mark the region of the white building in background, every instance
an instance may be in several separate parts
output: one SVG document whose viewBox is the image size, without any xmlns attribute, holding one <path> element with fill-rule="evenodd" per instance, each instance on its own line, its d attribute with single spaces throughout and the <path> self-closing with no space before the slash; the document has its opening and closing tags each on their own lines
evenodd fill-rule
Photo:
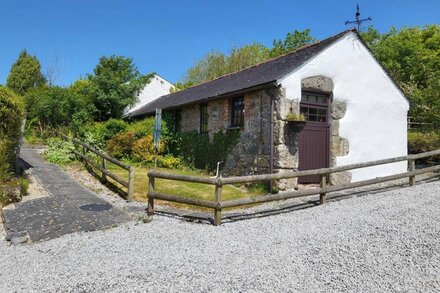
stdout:
<svg viewBox="0 0 440 293">
<path fill-rule="evenodd" d="M 128 116 L 133 112 L 148 104 L 153 101 L 162 96 L 170 93 L 172 88 L 174 87 L 173 84 L 163 78 L 157 74 L 155 74 L 150 81 L 150 83 L 146 84 L 144 88 L 140 92 L 138 97 L 138 101 L 133 107 L 126 109 L 124 116 Z"/>
</svg>

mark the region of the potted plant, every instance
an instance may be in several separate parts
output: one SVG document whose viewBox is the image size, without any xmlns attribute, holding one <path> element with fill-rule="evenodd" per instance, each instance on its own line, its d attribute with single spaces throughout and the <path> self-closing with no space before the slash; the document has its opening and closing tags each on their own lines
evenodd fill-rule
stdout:
<svg viewBox="0 0 440 293">
<path fill-rule="evenodd" d="M 299 114 L 292 112 L 290 112 L 286 117 L 286 121 L 289 126 L 295 131 L 298 132 L 302 131 L 306 124 L 307 123 L 304 115 L 303 114 Z"/>
</svg>

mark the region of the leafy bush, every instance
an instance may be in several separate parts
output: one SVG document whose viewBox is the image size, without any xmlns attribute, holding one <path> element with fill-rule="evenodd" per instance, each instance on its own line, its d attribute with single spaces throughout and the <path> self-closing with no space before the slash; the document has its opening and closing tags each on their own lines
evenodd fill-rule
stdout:
<svg viewBox="0 0 440 293">
<path fill-rule="evenodd" d="M 106 143 L 106 142 L 103 137 L 102 123 L 90 123 L 80 127 L 78 132 L 77 135 L 79 139 L 97 149 L 101 150 L 105 149 Z"/>
<path fill-rule="evenodd" d="M 21 121 L 23 113 L 22 110 L 23 105 L 22 105 L 18 96 L 17 96 L 10 90 L 0 86 L 0 180 L 6 180 L 9 172 L 14 165 L 15 161 L 16 151 L 19 142 Z"/>
<path fill-rule="evenodd" d="M 107 142 L 107 152 L 112 156 L 116 158 L 127 158 L 131 157 L 133 149 L 134 144 L 136 140 L 135 133 L 128 131 L 125 132 L 121 132 L 117 134 Z"/>
<path fill-rule="evenodd" d="M 152 136 L 154 131 L 155 118 L 151 117 L 150 118 L 146 118 L 146 119 L 133 122 L 128 125 L 127 130 L 132 132 L 137 136 L 135 137 L 140 138 L 148 135 Z"/>
<path fill-rule="evenodd" d="M 170 168 L 172 169 L 181 167 L 182 163 L 181 159 L 176 157 L 174 157 L 171 155 L 167 155 L 163 156 L 158 156 L 158 161 L 157 159 L 158 166 L 166 168 Z"/>
<path fill-rule="evenodd" d="M 137 160 L 141 162 L 149 162 L 153 161 L 154 157 L 154 145 L 153 138 L 150 134 L 136 141 L 133 146 L 133 157 Z"/>
<path fill-rule="evenodd" d="M 152 162 L 154 159 L 155 152 L 154 145 L 154 141 L 152 136 L 148 135 L 136 141 L 133 146 L 133 158 L 140 162 Z M 162 141 L 159 146 L 158 153 L 162 152 L 164 149 L 164 145 Z"/>
<path fill-rule="evenodd" d="M 109 140 L 110 139 L 118 133 L 127 129 L 127 123 L 122 120 L 112 118 L 103 124 L 101 130 L 100 128 L 102 138 L 105 140 Z"/>
<path fill-rule="evenodd" d="M 44 155 L 47 161 L 51 163 L 63 165 L 70 163 L 75 160 L 75 156 L 73 153 L 74 147 L 73 143 L 63 140 L 59 138 L 52 138 L 48 140 L 48 150 L 45 151 Z"/>
<path fill-rule="evenodd" d="M 52 87 L 46 86 L 31 90 L 31 91 L 26 94 L 27 109 L 30 119 L 37 118 L 39 122 L 39 126 L 44 129 L 49 128 L 55 128 L 61 126 L 67 126 L 71 124 L 73 119 L 75 119 L 75 125 L 87 121 L 91 119 L 91 113 L 93 112 L 93 108 L 88 101 L 84 99 L 80 96 L 65 88 L 59 87 Z M 81 112 L 81 114 L 76 114 Z"/>
<path fill-rule="evenodd" d="M 4 140 L 0 140 L 0 182 L 3 182 L 9 180 L 11 176 L 11 166 L 9 162 L 10 161 L 5 158 L 8 158 L 9 153 L 8 155 L 7 145 Z"/>
<path fill-rule="evenodd" d="M 420 153 L 440 149 L 440 134 L 434 131 L 426 132 L 420 132 L 412 131 L 408 133 L 408 147 L 410 153 Z"/>
</svg>

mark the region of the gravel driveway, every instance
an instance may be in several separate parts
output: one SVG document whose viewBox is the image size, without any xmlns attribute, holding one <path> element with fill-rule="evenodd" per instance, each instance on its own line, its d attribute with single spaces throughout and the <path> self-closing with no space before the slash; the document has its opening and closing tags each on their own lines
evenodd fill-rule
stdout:
<svg viewBox="0 0 440 293">
<path fill-rule="evenodd" d="M 110 230 L 68 235 L 47 242 L 21 246 L 12 246 L 1 239 L 0 244 L 0 292 L 53 292 L 57 291 L 70 292 L 232 292 L 438 292 L 440 288 L 440 181 L 373 195 L 349 199 L 290 213 L 226 224 L 219 227 L 184 222 L 157 215 L 152 222 L 147 224 L 131 222 Z"/>
</svg>

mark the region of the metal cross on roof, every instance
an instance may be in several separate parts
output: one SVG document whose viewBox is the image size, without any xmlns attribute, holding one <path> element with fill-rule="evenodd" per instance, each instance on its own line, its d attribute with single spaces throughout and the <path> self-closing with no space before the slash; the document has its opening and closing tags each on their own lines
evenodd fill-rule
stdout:
<svg viewBox="0 0 440 293">
<path fill-rule="evenodd" d="M 357 11 L 355 15 L 356 20 L 352 21 L 347 21 L 346 20 L 345 25 L 352 24 L 357 24 L 357 29 L 359 33 L 360 30 L 360 25 L 364 22 L 373 20 L 369 17 L 364 19 L 360 19 L 359 5 L 357 3 Z"/>
</svg>

